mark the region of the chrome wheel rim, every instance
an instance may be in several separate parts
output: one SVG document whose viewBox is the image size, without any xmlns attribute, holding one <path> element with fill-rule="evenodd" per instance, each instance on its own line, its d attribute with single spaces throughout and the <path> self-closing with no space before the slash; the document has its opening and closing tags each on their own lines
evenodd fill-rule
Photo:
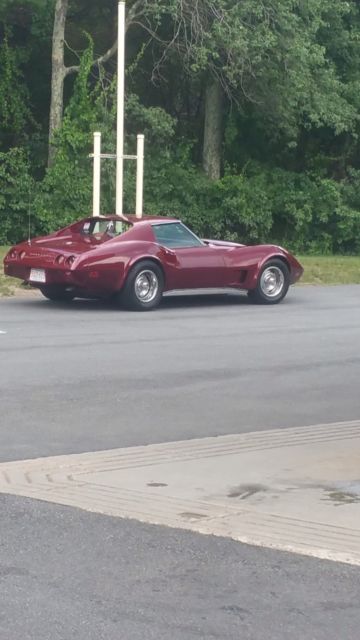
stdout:
<svg viewBox="0 0 360 640">
<path fill-rule="evenodd" d="M 265 296 L 269 298 L 275 298 L 280 295 L 284 287 L 285 281 L 285 277 L 283 271 L 278 267 L 274 266 L 270 266 L 264 270 L 261 276 L 260 285 L 262 291 Z"/>
<path fill-rule="evenodd" d="M 155 298 L 158 292 L 159 288 L 159 284 L 158 279 L 156 275 L 153 271 L 149 270 L 145 270 L 140 272 L 137 276 L 135 280 L 135 294 L 138 300 L 144 303 L 148 303 L 152 302 Z"/>
</svg>

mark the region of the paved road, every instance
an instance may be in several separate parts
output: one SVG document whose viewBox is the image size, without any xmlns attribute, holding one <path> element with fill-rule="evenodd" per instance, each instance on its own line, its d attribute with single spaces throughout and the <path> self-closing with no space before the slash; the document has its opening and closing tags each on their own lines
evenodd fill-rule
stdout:
<svg viewBox="0 0 360 640">
<path fill-rule="evenodd" d="M 0 335 L 0 396 L 3 427 L 0 433 L 0 459 L 5 460 L 126 446 L 264 429 L 357 419 L 360 415 L 359 376 L 360 352 L 360 286 L 339 288 L 297 288 L 282 305 L 268 308 L 253 306 L 241 297 L 194 300 L 167 300 L 159 311 L 146 314 L 117 311 L 97 303 L 78 301 L 69 306 L 55 305 L 41 299 L 9 299 L 0 301 L 0 330 L 8 332 Z"/>
<path fill-rule="evenodd" d="M 359 599 L 360 587 L 359 568 L 246 546 L 230 540 L 119 520 L 39 502 L 0 497 L 1 520 L 0 571 L 0 640 L 306 640 L 359 640 Z"/>
<path fill-rule="evenodd" d="M 0 375 L 0 461 L 283 427 L 359 419 L 360 287 L 330 288 L 296 288 L 282 306 L 268 308 L 251 306 L 242 298 L 203 298 L 200 302 L 182 298 L 164 301 L 162 308 L 151 315 L 121 312 L 94 302 L 77 301 L 69 306 L 54 305 L 37 298 L 0 300 Z M 358 568 L 249 547 L 225 540 L 119 520 L 19 498 L 1 496 L 0 503 L 2 518 L 0 537 L 0 638 L 6 640 L 71 640 L 165 639 L 188 640 L 195 638 L 301 640 L 305 638 L 358 640 L 360 579 Z"/>
</svg>

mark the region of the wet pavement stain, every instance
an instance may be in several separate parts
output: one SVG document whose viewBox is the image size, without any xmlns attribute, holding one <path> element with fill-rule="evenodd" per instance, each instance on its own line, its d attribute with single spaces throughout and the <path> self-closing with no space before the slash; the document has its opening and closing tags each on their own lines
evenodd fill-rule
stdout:
<svg viewBox="0 0 360 640">
<path fill-rule="evenodd" d="M 28 570 L 13 566 L 8 566 L 0 565 L 0 579 L 6 577 L 26 577 L 30 575 L 29 571 Z"/>
<path fill-rule="evenodd" d="M 241 500 L 245 500 L 259 493 L 263 493 L 268 491 L 268 488 L 266 486 L 259 484 L 243 484 L 236 487 L 232 488 L 227 495 L 228 498 L 240 498 Z"/>
<path fill-rule="evenodd" d="M 207 518 L 207 516 L 203 514 L 188 512 L 183 512 L 179 514 L 182 518 L 191 520 L 192 519 L 198 519 L 196 520 Z"/>
<path fill-rule="evenodd" d="M 303 488 L 321 491 L 324 495 L 319 499 L 323 502 L 331 502 L 333 506 L 342 506 L 352 504 L 360 504 L 360 481 L 356 480 L 357 481 L 343 482 L 338 482 L 332 485 L 328 484 L 308 483 L 302 483 L 297 486 L 295 490 Z"/>
<path fill-rule="evenodd" d="M 239 617 L 241 621 L 245 620 L 247 617 L 251 615 L 251 613 L 249 610 L 244 608 L 237 605 L 225 605 L 220 608 L 221 611 L 235 615 Z"/>
<path fill-rule="evenodd" d="M 326 489 L 325 491 L 326 497 L 322 499 L 333 502 L 334 506 L 342 506 L 344 505 L 360 503 L 360 495 L 349 491 L 343 491 L 336 489 Z"/>
<path fill-rule="evenodd" d="M 146 486 L 153 487 L 157 487 L 155 488 L 162 487 L 167 487 L 168 485 L 169 484 L 158 482 L 151 482 L 146 484 L 148 485 Z"/>
</svg>

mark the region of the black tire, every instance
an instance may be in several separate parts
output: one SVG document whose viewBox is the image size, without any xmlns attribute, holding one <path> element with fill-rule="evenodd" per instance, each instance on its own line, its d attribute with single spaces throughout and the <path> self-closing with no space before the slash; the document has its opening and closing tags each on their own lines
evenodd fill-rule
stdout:
<svg viewBox="0 0 360 640">
<path fill-rule="evenodd" d="M 39 288 L 44 297 L 52 301 L 57 302 L 69 302 L 73 300 L 74 296 L 72 292 L 67 290 L 63 286 L 59 285 L 48 285 Z"/>
<path fill-rule="evenodd" d="M 248 291 L 248 296 L 251 301 L 257 304 L 277 304 L 283 300 L 287 293 L 290 285 L 290 275 L 288 266 L 282 260 L 274 258 L 270 260 L 264 265 L 259 274 L 256 288 Z"/>
<path fill-rule="evenodd" d="M 164 275 L 162 269 L 155 262 L 148 260 L 143 260 L 135 265 L 131 270 L 120 294 L 120 300 L 122 305 L 127 309 L 139 311 L 149 311 L 158 307 L 161 301 L 164 288 Z"/>
</svg>

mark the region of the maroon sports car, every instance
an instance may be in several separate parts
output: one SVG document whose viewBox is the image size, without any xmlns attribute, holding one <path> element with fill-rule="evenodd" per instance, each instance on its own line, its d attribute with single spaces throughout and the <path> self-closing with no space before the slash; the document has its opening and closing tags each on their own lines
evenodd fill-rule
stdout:
<svg viewBox="0 0 360 640">
<path fill-rule="evenodd" d="M 12 247 L 4 259 L 5 275 L 19 278 L 39 289 L 46 298 L 56 301 L 71 300 L 75 297 L 92 298 L 114 298 L 128 308 L 139 310 L 149 310 L 158 306 L 164 292 L 174 290 L 216 288 L 230 288 L 247 291 L 250 299 L 255 302 L 269 304 L 279 303 L 285 296 L 290 285 L 299 280 L 304 269 L 286 249 L 271 245 L 246 246 L 232 242 L 200 239 L 179 220 L 165 217 L 146 217 L 139 219 L 132 215 L 121 217 L 111 215 L 99 217 L 88 217 L 47 236 L 25 241 Z"/>
</svg>

